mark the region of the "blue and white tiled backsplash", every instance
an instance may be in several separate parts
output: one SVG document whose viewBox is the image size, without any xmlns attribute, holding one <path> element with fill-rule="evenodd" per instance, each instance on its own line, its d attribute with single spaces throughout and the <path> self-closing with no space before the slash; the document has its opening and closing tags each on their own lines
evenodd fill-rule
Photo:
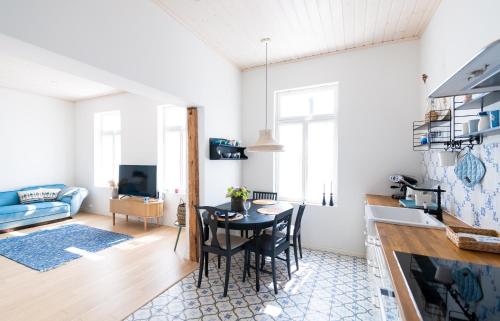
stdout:
<svg viewBox="0 0 500 321">
<path fill-rule="evenodd" d="M 484 162 L 486 169 L 486 173 L 481 183 L 471 188 L 466 187 L 457 177 L 454 172 L 454 166 L 446 167 L 439 167 L 438 152 L 434 151 L 428 151 L 423 153 L 423 168 L 424 180 L 435 180 L 441 182 L 441 187 L 447 191 L 443 195 L 443 206 L 450 212 L 463 221 L 473 226 L 492 229 L 500 230 L 500 215 L 497 210 L 500 206 L 500 143 L 490 143 L 485 142 L 481 145 L 475 146 L 472 153 Z"/>
</svg>

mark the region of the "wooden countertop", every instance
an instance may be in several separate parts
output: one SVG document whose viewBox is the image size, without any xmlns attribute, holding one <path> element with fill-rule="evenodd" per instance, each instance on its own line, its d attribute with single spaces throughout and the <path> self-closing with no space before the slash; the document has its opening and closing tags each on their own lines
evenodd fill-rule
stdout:
<svg viewBox="0 0 500 321">
<path fill-rule="evenodd" d="M 444 230 L 413 227 L 376 222 L 376 226 L 385 258 L 387 266 L 389 270 L 399 304 L 402 319 L 408 321 L 420 321 L 418 314 L 413 303 L 397 261 L 394 255 L 394 251 L 399 251 L 423 255 L 439 257 L 447 259 L 466 261 L 481 264 L 491 265 L 500 267 L 500 255 L 490 253 L 474 251 L 462 250 L 457 247 L 447 238 Z M 366 195 L 368 205 L 376 205 L 400 207 L 398 200 L 393 199 L 389 196 L 372 195 Z M 444 223 L 448 225 L 469 226 L 448 213 L 443 214 Z"/>
</svg>

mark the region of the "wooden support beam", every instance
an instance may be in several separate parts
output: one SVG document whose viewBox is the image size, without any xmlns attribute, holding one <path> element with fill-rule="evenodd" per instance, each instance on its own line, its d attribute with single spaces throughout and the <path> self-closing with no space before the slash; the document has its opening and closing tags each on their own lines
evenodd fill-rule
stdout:
<svg viewBox="0 0 500 321">
<path fill-rule="evenodd" d="M 188 149 L 188 213 L 189 253 L 190 260 L 194 261 L 198 261 L 199 257 L 198 248 L 198 230 L 196 220 L 196 216 L 197 214 L 194 206 L 199 204 L 199 161 L 198 138 L 198 111 L 196 107 L 189 107 L 187 111 Z"/>
</svg>

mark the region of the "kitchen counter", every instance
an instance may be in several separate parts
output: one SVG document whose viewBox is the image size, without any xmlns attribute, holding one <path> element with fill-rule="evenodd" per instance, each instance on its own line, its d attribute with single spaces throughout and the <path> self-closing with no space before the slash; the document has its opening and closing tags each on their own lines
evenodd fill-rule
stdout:
<svg viewBox="0 0 500 321">
<path fill-rule="evenodd" d="M 399 251 L 444 258 L 446 259 L 466 261 L 481 264 L 491 265 L 500 267 L 500 255 L 491 253 L 463 250 L 459 249 L 447 238 L 444 230 L 432 229 L 382 223 L 377 222 L 376 227 L 385 259 L 391 278 L 399 305 L 401 317 L 407 321 L 416 321 L 420 320 L 417 312 L 415 308 L 396 259 L 394 255 L 394 251 Z M 376 205 L 400 207 L 398 200 L 393 199 L 389 196 L 371 195 L 366 195 L 367 204 L 372 205 Z M 469 226 L 448 213 L 443 213 L 443 220 L 446 225 Z"/>
</svg>

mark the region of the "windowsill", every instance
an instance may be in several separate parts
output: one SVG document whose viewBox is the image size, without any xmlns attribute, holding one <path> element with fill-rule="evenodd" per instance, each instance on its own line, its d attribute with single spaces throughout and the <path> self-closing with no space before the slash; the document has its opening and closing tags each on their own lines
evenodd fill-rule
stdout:
<svg viewBox="0 0 500 321">
<path fill-rule="evenodd" d="M 336 202 L 333 206 L 329 206 L 328 204 L 323 206 L 321 203 L 306 202 L 304 203 L 300 201 L 282 200 L 277 200 L 280 201 L 287 202 L 295 205 L 299 205 L 304 204 L 307 206 L 321 207 L 330 208 L 337 208 L 338 206 L 338 204 Z"/>
</svg>

